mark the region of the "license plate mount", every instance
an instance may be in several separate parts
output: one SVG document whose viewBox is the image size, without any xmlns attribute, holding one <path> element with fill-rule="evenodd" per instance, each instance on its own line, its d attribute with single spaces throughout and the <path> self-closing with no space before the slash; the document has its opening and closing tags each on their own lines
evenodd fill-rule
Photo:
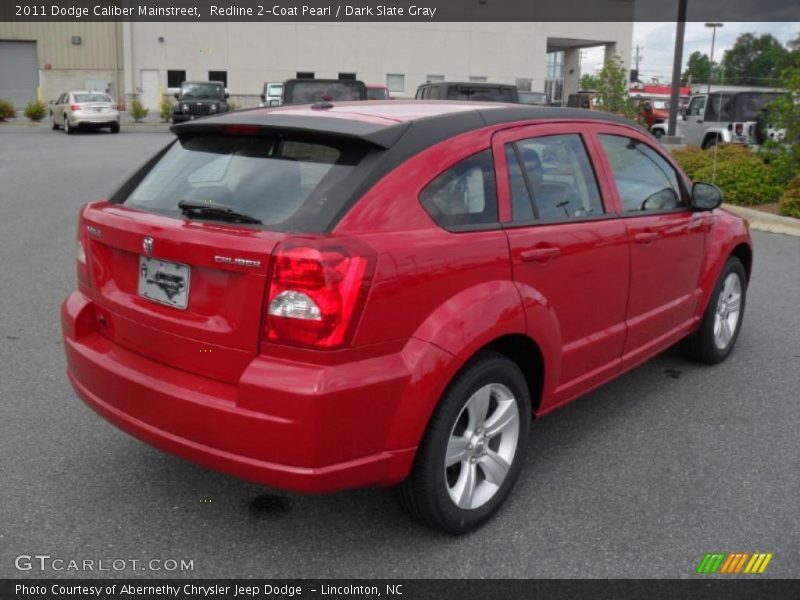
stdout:
<svg viewBox="0 0 800 600">
<path fill-rule="evenodd" d="M 138 293 L 143 298 L 181 310 L 185 310 L 188 305 L 189 292 L 191 276 L 191 267 L 188 265 L 140 255 L 138 282 Z"/>
</svg>

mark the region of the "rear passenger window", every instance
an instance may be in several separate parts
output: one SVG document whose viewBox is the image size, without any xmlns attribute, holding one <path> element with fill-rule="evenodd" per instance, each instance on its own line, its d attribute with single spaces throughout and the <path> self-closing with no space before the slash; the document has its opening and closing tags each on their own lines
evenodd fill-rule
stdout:
<svg viewBox="0 0 800 600">
<path fill-rule="evenodd" d="M 491 150 L 486 150 L 463 160 L 440 175 L 425 187 L 419 197 L 423 206 L 437 224 L 448 229 L 496 223 L 498 219 L 495 177 Z"/>
<path fill-rule="evenodd" d="M 513 220 L 518 221 L 534 218 L 543 221 L 590 217 L 604 214 L 603 204 L 592 166 L 580 135 L 571 134 L 538 137 L 520 141 L 507 146 L 506 155 L 510 181 Z"/>
<path fill-rule="evenodd" d="M 613 135 L 599 135 L 600 139 L 613 170 L 622 206 L 624 212 L 633 212 L 677 209 L 683 205 L 681 191 L 676 172 L 668 162 L 648 145 L 628 137 Z"/>
</svg>

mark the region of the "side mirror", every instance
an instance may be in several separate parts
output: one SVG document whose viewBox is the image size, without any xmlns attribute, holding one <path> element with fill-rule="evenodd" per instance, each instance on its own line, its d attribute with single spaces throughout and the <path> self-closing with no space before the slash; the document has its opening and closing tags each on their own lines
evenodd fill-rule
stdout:
<svg viewBox="0 0 800 600">
<path fill-rule="evenodd" d="M 263 92 L 260 96 L 260 97 L 262 101 L 266 101 L 266 96 Z"/>
<path fill-rule="evenodd" d="M 715 209 L 720 206 L 724 199 L 724 194 L 720 188 L 713 184 L 702 182 L 694 183 L 691 196 L 691 205 L 694 210 L 699 211 L 709 211 Z"/>
<path fill-rule="evenodd" d="M 180 99 L 180 94 L 176 92 L 174 95 L 175 100 Z"/>
<path fill-rule="evenodd" d="M 230 96 L 231 95 L 227 92 L 224 93 L 224 98 L 227 100 Z"/>
</svg>

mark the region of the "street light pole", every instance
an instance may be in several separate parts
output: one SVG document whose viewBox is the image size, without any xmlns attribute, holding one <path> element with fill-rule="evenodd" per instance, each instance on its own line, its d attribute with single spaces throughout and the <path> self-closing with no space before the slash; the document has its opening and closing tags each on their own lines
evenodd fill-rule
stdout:
<svg viewBox="0 0 800 600">
<path fill-rule="evenodd" d="M 723 27 L 723 23 L 717 22 L 706 22 L 705 26 L 712 29 L 712 37 L 710 57 L 710 65 L 708 81 L 707 93 L 710 94 L 711 92 L 711 87 L 713 76 L 714 50 L 715 48 L 715 39 L 716 29 Z"/>
</svg>

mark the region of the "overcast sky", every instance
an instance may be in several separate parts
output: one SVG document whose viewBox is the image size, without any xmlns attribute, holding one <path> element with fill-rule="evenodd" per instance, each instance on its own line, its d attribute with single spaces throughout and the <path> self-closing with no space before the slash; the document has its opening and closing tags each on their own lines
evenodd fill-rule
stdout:
<svg viewBox="0 0 800 600">
<path fill-rule="evenodd" d="M 640 22 L 634 24 L 634 33 L 632 55 L 636 45 L 640 45 L 640 78 L 644 81 L 650 81 L 651 77 L 658 76 L 662 81 L 671 79 L 676 24 L 661 22 Z M 770 33 L 784 44 L 800 35 L 800 22 L 730 22 L 717 29 L 714 57 L 718 63 L 724 51 L 732 46 L 739 34 L 747 32 L 760 33 Z M 708 54 L 710 50 L 712 29 L 704 27 L 704 23 L 691 22 L 686 24 L 684 55 L 684 66 L 690 54 L 696 50 Z M 582 60 L 581 73 L 594 73 L 602 67 L 604 53 L 603 48 L 586 50 Z"/>
</svg>

